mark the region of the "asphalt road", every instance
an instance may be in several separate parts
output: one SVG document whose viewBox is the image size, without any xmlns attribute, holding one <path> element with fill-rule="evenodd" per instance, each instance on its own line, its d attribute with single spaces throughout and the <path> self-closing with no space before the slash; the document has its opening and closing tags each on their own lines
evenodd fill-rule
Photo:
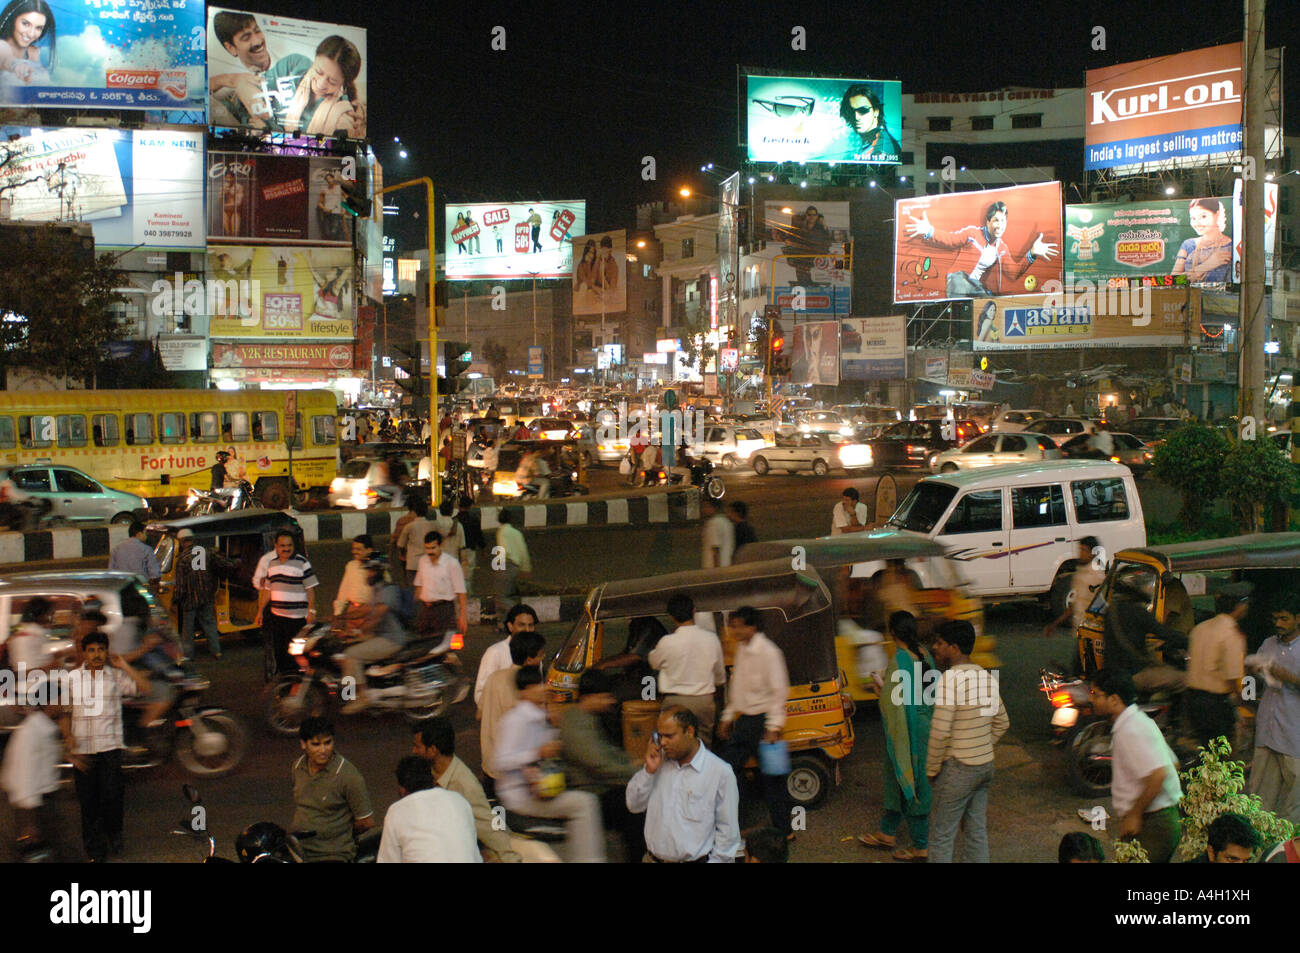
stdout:
<svg viewBox="0 0 1300 953">
<path fill-rule="evenodd" d="M 990 841 L 993 861 L 1052 861 L 1061 833 L 1083 828 L 1074 811 L 1089 805 L 1068 793 L 1060 753 L 1049 743 L 1048 716 L 1035 684 L 1040 666 L 1070 658 L 1074 642 L 1067 636 L 1042 638 L 1043 611 L 1030 602 L 990 608 L 986 627 L 998 637 L 1002 693 L 1009 711 L 1012 729 L 997 750 L 997 774 L 989 802 Z M 246 640 L 228 639 L 225 658 L 216 663 L 201 652 L 197 665 L 214 683 L 208 699 L 240 715 L 250 742 L 244 762 L 231 777 L 199 782 L 219 850 L 230 857 L 238 830 L 259 819 L 287 824 L 292 812 L 288 768 L 300 753 L 297 740 L 272 735 L 264 722 L 260 647 Z M 602 580 L 657 574 L 699 566 L 699 528 L 686 525 L 648 528 L 561 529 L 527 534 L 536 568 L 532 584 L 546 591 L 576 591 Z M 792 861 L 892 862 L 888 854 L 866 850 L 852 837 L 879 824 L 883 741 L 875 705 L 864 706 L 857 717 L 857 748 L 842 765 L 842 782 L 821 807 L 808 813 L 807 829 L 794 844 Z M 875 480 L 794 476 L 757 477 L 745 471 L 727 476 L 728 498 L 745 499 L 760 539 L 823 535 L 828 531 L 831 510 L 845 485 L 855 485 L 867 500 Z M 171 764 L 127 781 L 126 861 L 193 861 L 202 855 L 192 840 L 168 834 L 184 812 L 179 787 L 187 778 L 178 765 Z M 401 715 L 347 717 L 339 724 L 338 747 L 363 772 L 379 812 L 398 797 L 393 766 L 410 749 L 410 737 Z M 313 543 L 309 553 L 323 584 L 321 607 L 333 597 L 348 556 L 346 542 Z M 79 857 L 76 800 L 68 787 L 56 797 L 63 857 Z M 477 725 L 471 702 L 453 709 L 459 753 L 473 768 L 479 765 Z M 468 672 L 475 671 L 483 650 L 497 638 L 487 626 L 473 627 L 462 655 Z M 0 812 L 0 859 L 12 859 L 11 819 L 6 809 Z M 572 623 L 543 625 L 549 650 L 563 645 Z M 765 814 L 758 796 L 743 803 L 744 824 L 760 823 Z M 95 560 L 23 565 L 24 570 L 91 567 Z M 911 484 L 900 479 L 900 495 Z"/>
</svg>

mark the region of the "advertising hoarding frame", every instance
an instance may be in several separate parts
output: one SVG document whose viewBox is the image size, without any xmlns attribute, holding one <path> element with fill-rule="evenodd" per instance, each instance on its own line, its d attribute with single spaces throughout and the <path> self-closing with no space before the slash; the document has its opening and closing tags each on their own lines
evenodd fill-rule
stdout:
<svg viewBox="0 0 1300 953">
<path fill-rule="evenodd" d="M 878 381 L 902 379 L 906 377 L 906 315 L 889 315 L 876 317 L 851 317 L 841 319 L 840 348 L 841 381 Z"/>
<path fill-rule="evenodd" d="M 1182 288 L 1145 288 L 1130 295 L 1112 296 L 1102 292 L 1066 303 L 1063 295 L 996 296 L 972 301 L 972 349 L 976 351 L 1007 351 L 1046 348 L 1059 349 L 1149 347 L 1184 347 L 1192 330 L 1201 324 L 1201 289 L 1186 287 Z M 1121 306 L 1111 307 L 1117 299 Z"/>
<path fill-rule="evenodd" d="M 743 69 L 739 72 L 743 129 L 740 142 L 750 162 L 794 162 L 896 165 L 902 160 L 902 94 L 900 81 L 845 77 L 813 77 Z"/>
<path fill-rule="evenodd" d="M 571 278 L 574 266 L 571 236 L 586 231 L 586 201 L 580 199 L 543 202 L 447 203 L 445 210 L 445 277 L 450 280 Z M 463 220 L 464 213 L 469 213 L 469 221 Z M 486 242 L 489 251 L 481 250 Z"/>
</svg>

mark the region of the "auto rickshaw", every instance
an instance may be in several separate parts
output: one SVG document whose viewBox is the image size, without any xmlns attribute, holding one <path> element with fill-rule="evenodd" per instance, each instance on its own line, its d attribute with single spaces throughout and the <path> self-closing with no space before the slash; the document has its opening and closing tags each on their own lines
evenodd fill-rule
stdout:
<svg viewBox="0 0 1300 953">
<path fill-rule="evenodd" d="M 492 494 L 500 499 L 524 496 L 524 485 L 518 481 L 516 475 L 525 453 L 538 453 L 546 462 L 550 471 L 550 497 L 558 497 L 587 494 L 587 470 L 584 460 L 583 448 L 576 439 L 562 440 L 530 440 L 508 441 L 499 449 L 497 470 L 492 482 Z"/>
<path fill-rule="evenodd" d="M 160 603 L 170 613 L 176 577 L 175 555 L 178 548 L 177 536 L 183 529 L 192 532 L 196 546 L 203 546 L 221 555 L 233 565 L 232 573 L 222 578 L 216 593 L 215 608 L 218 630 L 221 635 L 253 629 L 259 600 L 252 581 L 258 562 L 264 554 L 273 550 L 275 536 L 286 529 L 295 536 L 295 552 L 306 555 L 306 548 L 302 530 L 296 519 L 280 511 L 264 509 L 245 509 L 232 512 L 162 522 L 152 522 L 147 525 L 148 539 L 155 543 L 155 554 L 162 570 L 159 589 Z"/>
<path fill-rule="evenodd" d="M 971 660 L 989 670 L 1001 667 L 995 652 L 996 640 L 985 632 L 982 606 L 978 598 L 968 594 L 956 563 L 946 558 L 943 547 L 930 539 L 889 531 L 876 533 L 850 533 L 827 537 L 760 542 L 743 547 L 735 556 L 737 564 L 783 558 L 787 563 L 815 568 L 832 588 L 836 621 L 836 655 L 854 702 L 874 700 L 879 696 L 870 675 L 879 665 L 880 651 L 893 652 L 893 641 L 884 633 L 882 642 L 865 642 L 864 635 L 885 632 L 888 612 L 885 603 L 874 591 L 891 562 L 903 572 L 910 601 L 922 627 L 948 619 L 970 620 L 978 636 Z M 857 619 L 861 626 L 842 624 Z"/>
<path fill-rule="evenodd" d="M 692 571 L 604 583 L 590 591 L 578 623 L 548 669 L 548 683 L 555 701 L 568 702 L 576 697 L 578 679 L 587 668 L 619 660 L 608 647 L 626 629 L 634 635 L 636 622 L 647 621 L 665 631 L 667 598 L 681 591 L 691 596 L 699 618 L 710 616 L 716 632 L 725 633 L 725 613 L 744 605 L 754 606 L 762 614 L 762 630 L 785 654 L 791 687 L 783 738 L 792 753 L 792 768 L 787 785 L 794 803 L 810 807 L 822 802 L 832 784 L 839 781 L 838 763 L 853 749 L 852 700 L 848 697 L 835 655 L 832 595 L 816 569 L 794 571 L 788 558 L 716 569 Z M 622 712 L 625 745 L 634 756 L 642 755 L 653 723 L 645 721 L 636 746 L 628 742 L 632 727 L 628 719 L 638 703 L 625 701 Z M 644 697 L 642 680 L 650 670 L 644 664 L 630 673 L 636 699 Z M 643 702 L 641 706 L 653 720 L 658 705 Z M 723 636 L 724 656 L 730 658 L 727 638 Z M 636 648 L 629 644 L 625 657 L 635 654 Z"/>
</svg>

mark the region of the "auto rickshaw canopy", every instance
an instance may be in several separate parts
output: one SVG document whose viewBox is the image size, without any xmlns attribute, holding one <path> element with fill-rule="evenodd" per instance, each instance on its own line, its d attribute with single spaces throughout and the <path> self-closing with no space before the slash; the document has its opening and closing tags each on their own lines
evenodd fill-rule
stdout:
<svg viewBox="0 0 1300 953">
<path fill-rule="evenodd" d="M 223 513 L 188 517 L 164 522 L 156 521 L 148 523 L 146 529 L 151 534 L 175 536 L 182 530 L 189 530 L 197 537 L 203 537 L 264 533 L 285 529 L 293 533 L 300 544 L 304 539 L 300 525 L 296 519 L 281 511 L 262 508 L 247 508 Z"/>
<path fill-rule="evenodd" d="M 794 547 L 801 547 L 806 564 L 818 569 L 835 568 L 868 562 L 935 557 L 944 557 L 945 551 L 940 544 L 928 537 L 888 531 L 880 533 L 849 533 L 825 537 L 764 541 L 743 546 L 734 559 L 738 563 L 747 563 L 780 558 L 791 558 Z"/>
<path fill-rule="evenodd" d="M 1257 534 L 1129 549 L 1116 553 L 1116 560 L 1139 561 L 1143 559 L 1157 563 L 1166 571 L 1175 573 L 1225 571 L 1241 569 L 1275 569 L 1300 568 L 1300 532 Z"/>
</svg>

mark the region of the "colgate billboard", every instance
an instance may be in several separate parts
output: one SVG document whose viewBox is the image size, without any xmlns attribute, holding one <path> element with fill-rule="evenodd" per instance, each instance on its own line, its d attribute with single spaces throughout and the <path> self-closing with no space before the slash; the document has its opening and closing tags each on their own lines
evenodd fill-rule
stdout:
<svg viewBox="0 0 1300 953">
<path fill-rule="evenodd" d="M 1164 163 L 1177 158 L 1238 153 L 1242 146 L 1241 112 L 1244 88 L 1241 42 L 1088 71 L 1086 77 L 1085 170 Z"/>
</svg>

